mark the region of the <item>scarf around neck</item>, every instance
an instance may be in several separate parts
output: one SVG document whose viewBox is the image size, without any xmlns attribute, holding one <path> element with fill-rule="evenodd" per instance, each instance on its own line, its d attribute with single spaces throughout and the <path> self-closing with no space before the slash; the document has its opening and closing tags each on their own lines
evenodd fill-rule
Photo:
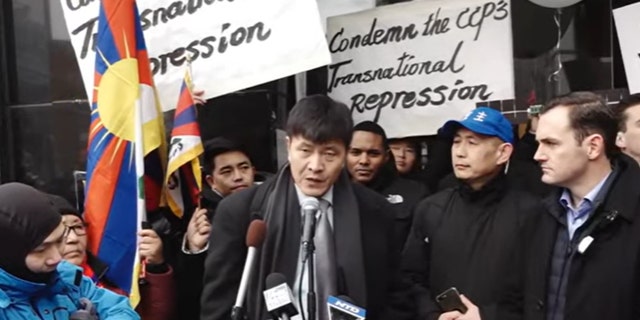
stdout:
<svg viewBox="0 0 640 320">
<path fill-rule="evenodd" d="M 264 243 L 258 253 L 259 258 L 256 277 L 251 280 L 249 288 L 256 288 L 247 293 L 247 313 L 250 319 L 265 319 L 267 314 L 263 301 L 262 293 L 265 286 L 264 281 L 268 275 L 275 272 L 284 274 L 290 288 L 295 288 L 299 279 L 295 279 L 296 271 L 298 265 L 302 228 L 301 209 L 288 163 L 280 169 L 275 179 L 260 187 L 269 188 L 263 201 L 259 211 L 251 214 L 257 214 L 264 220 L 267 226 L 267 235 Z M 334 184 L 333 203 L 334 235 L 336 247 L 336 257 L 338 273 L 338 294 L 348 296 L 361 305 L 366 306 L 366 289 L 359 208 L 357 200 L 347 173 L 343 171 L 338 179 Z M 325 307 L 324 303 L 318 302 L 318 308 Z"/>
</svg>

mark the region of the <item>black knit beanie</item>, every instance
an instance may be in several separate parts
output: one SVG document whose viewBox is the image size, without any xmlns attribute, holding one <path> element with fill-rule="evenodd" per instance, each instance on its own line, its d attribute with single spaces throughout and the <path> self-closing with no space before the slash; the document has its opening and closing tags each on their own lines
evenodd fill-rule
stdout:
<svg viewBox="0 0 640 320">
<path fill-rule="evenodd" d="M 68 201 L 64 198 L 60 196 L 51 194 L 46 194 L 49 199 L 53 205 L 54 209 L 61 215 L 73 215 L 79 217 L 83 221 L 84 221 L 83 217 L 77 209 Z"/>
</svg>

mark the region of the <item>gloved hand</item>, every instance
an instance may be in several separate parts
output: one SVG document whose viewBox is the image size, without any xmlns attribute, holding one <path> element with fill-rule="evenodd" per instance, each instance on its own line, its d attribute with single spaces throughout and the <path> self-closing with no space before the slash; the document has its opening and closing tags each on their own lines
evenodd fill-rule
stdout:
<svg viewBox="0 0 640 320">
<path fill-rule="evenodd" d="M 81 307 L 70 315 L 69 320 L 99 320 L 96 309 L 92 302 L 85 298 L 80 298 L 80 305 Z"/>
</svg>

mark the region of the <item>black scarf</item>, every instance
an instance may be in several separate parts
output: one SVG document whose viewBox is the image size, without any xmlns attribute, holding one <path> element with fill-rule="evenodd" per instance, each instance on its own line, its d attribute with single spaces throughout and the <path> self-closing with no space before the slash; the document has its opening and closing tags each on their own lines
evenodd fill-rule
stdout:
<svg viewBox="0 0 640 320">
<path fill-rule="evenodd" d="M 290 171 L 289 165 L 285 165 L 278 173 L 276 179 L 260 188 L 271 188 L 263 202 L 259 213 L 267 223 L 267 237 L 258 254 L 260 256 L 257 273 L 249 287 L 257 289 L 247 293 L 247 302 L 249 319 L 266 319 L 266 311 L 263 307 L 259 309 L 255 306 L 264 306 L 262 293 L 264 289 L 264 281 L 269 274 L 276 272 L 284 274 L 291 289 L 295 288 L 298 281 L 295 277 L 298 264 L 300 248 L 302 223 L 299 201 Z M 360 303 L 366 304 L 366 287 L 364 273 L 360 217 L 357 201 L 347 174 L 343 172 L 333 187 L 333 206 L 334 235 L 336 246 L 337 263 L 340 276 L 338 282 L 339 294 L 347 295 Z M 326 306 L 319 303 L 318 308 Z"/>
</svg>

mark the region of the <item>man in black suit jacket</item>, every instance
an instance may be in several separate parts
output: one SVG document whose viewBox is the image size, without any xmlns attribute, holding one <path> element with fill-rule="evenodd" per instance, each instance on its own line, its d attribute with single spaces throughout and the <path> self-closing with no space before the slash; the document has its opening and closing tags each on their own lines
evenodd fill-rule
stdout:
<svg viewBox="0 0 640 320">
<path fill-rule="evenodd" d="M 326 212 L 332 225 L 337 273 L 333 295 L 348 295 L 357 305 L 367 309 L 367 320 L 399 318 L 382 314 L 394 281 L 399 257 L 394 237 L 394 216 L 389 204 L 383 197 L 368 189 L 350 182 L 344 169 L 346 150 L 352 135 L 353 122 L 346 106 L 321 94 L 301 99 L 290 113 L 287 125 L 289 163 L 280 170 L 275 178 L 259 186 L 232 195 L 222 201 L 213 220 L 209 251 L 205 264 L 204 287 L 202 297 L 201 320 L 229 320 L 240 281 L 246 255 L 245 234 L 252 219 L 259 216 L 267 225 L 266 239 L 258 253 L 254 277 L 250 280 L 245 303 L 248 318 L 256 320 L 268 318 L 262 296 L 265 279 L 269 274 L 276 272 L 284 274 L 296 297 L 306 298 L 304 281 L 301 289 L 299 284 L 307 269 L 302 266 L 300 249 L 302 218 L 300 203 L 304 197 L 318 197 L 332 204 Z M 318 298 L 317 309 L 326 309 L 326 302 Z M 307 315 L 307 310 L 304 302 L 297 309 Z M 327 320 L 320 311 L 318 320 Z"/>
<path fill-rule="evenodd" d="M 176 266 L 176 274 L 178 286 L 178 311 L 179 319 L 195 320 L 199 318 L 204 266 L 211 227 L 210 223 L 220 201 L 225 197 L 235 192 L 239 192 L 253 185 L 255 169 L 247 152 L 239 145 L 223 137 L 217 137 L 204 143 L 203 169 L 206 174 L 203 179 L 207 182 L 201 193 L 199 205 L 192 214 L 188 214 L 182 219 L 178 240 L 179 249 Z"/>
</svg>

